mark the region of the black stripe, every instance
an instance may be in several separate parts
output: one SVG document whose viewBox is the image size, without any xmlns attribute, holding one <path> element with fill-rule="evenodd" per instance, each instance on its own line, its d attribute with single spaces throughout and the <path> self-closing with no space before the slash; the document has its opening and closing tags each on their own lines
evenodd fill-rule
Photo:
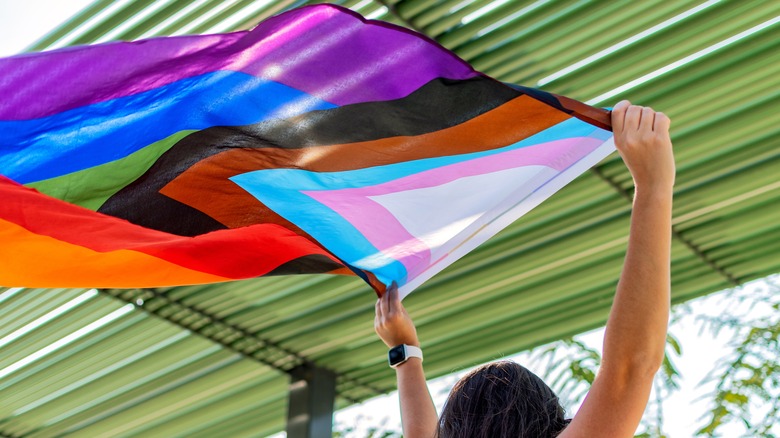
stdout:
<svg viewBox="0 0 780 438">
<path fill-rule="evenodd" d="M 345 266 L 335 262 L 326 256 L 319 254 L 313 254 L 300 257 L 282 264 L 273 270 L 263 275 L 265 276 L 282 275 L 309 274 L 326 273 L 343 267 Z"/>
<path fill-rule="evenodd" d="M 452 127 L 493 109 L 520 95 L 517 91 L 501 86 L 492 79 L 477 77 L 465 80 L 434 79 L 406 97 L 390 101 L 359 103 L 327 110 L 314 111 L 292 118 L 238 127 L 241 133 L 249 137 L 248 141 L 259 140 L 258 147 L 298 148 L 369 141 L 394 136 L 416 136 Z M 199 132 L 204 133 L 216 128 L 210 128 Z M 194 133 L 192 137 L 197 137 L 199 133 Z"/>
<path fill-rule="evenodd" d="M 611 118 L 610 111 L 602 108 L 594 107 L 570 98 L 552 93 L 546 92 L 542 90 L 509 83 L 504 84 L 520 92 L 563 112 L 602 129 L 612 131 Z"/>
<path fill-rule="evenodd" d="M 570 115 L 574 114 L 574 111 L 564 106 L 559 100 L 557 96 L 551 93 L 543 91 L 539 89 L 527 87 L 510 83 L 503 83 L 506 85 L 522 93 L 553 107 Z"/>
<path fill-rule="evenodd" d="M 489 78 L 477 77 L 466 80 L 434 79 L 405 98 L 390 101 L 361 103 L 327 110 L 312 111 L 292 118 L 236 127 L 212 127 L 194 133 L 182 139 L 160 157 L 145 174 L 113 195 L 100 207 L 99 212 L 122 218 L 142 226 L 184 236 L 195 236 L 226 227 L 207 215 L 158 193 L 167 184 L 200 160 L 232 148 L 282 148 L 291 149 L 367 141 L 396 136 L 416 136 L 452 127 L 494 109 L 521 94 Z"/>
</svg>

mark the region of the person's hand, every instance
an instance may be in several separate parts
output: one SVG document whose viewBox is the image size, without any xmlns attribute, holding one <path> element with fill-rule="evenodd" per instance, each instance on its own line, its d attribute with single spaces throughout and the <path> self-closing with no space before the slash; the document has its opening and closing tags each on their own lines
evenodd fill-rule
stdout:
<svg viewBox="0 0 780 438">
<path fill-rule="evenodd" d="M 397 286 L 394 282 L 376 302 L 376 313 L 374 326 L 377 334 L 388 347 L 392 347 L 403 344 L 419 346 L 419 342 L 414 324 L 402 304 L 400 298 Z"/>
<path fill-rule="evenodd" d="M 674 185 L 675 175 L 675 166 L 669 130 L 671 121 L 663 112 L 656 112 L 652 108 L 633 105 L 628 100 L 623 100 L 612 109 L 612 123 L 616 147 L 634 179 L 635 186 L 638 190 L 647 191 L 661 190 L 670 191 Z"/>
</svg>

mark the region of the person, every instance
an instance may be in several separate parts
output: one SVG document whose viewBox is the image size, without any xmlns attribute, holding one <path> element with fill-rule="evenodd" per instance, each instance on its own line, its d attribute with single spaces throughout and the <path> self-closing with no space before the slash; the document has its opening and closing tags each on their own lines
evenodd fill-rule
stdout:
<svg viewBox="0 0 780 438">
<path fill-rule="evenodd" d="M 564 420 L 564 411 L 553 391 L 538 377 L 520 365 L 505 361 L 485 365 L 464 376 L 453 388 L 439 419 L 426 385 L 421 358 L 411 357 L 396 367 L 403 432 L 406 438 L 503 437 L 633 437 L 647 404 L 653 380 L 664 358 L 670 301 L 671 212 L 675 167 L 669 131 L 670 119 L 663 113 L 622 100 L 614 108 L 611 115 L 616 147 L 633 178 L 635 186 L 627 251 L 604 335 L 602 364 L 592 385 L 579 410 L 571 421 Z M 420 346 L 415 326 L 399 299 L 397 288 L 393 284 L 376 303 L 375 331 L 388 347 L 403 345 Z"/>
</svg>

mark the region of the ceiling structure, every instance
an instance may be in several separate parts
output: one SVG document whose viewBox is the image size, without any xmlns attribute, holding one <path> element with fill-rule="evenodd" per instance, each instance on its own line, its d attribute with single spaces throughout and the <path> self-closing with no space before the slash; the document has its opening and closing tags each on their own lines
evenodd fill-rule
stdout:
<svg viewBox="0 0 780 438">
<path fill-rule="evenodd" d="M 427 34 L 484 72 L 503 81 L 538 87 L 600 106 L 609 106 L 624 98 L 665 111 L 671 117 L 678 170 L 674 206 L 673 301 L 680 302 L 780 271 L 780 130 L 777 116 L 780 98 L 780 1 L 660 1 L 634 2 L 572 1 L 351 0 L 338 3 L 371 18 L 386 20 Z M 288 371 L 302 364 L 315 364 L 337 373 L 337 406 L 342 407 L 395 389 L 395 375 L 385 362 L 386 349 L 373 333 L 374 293 L 356 277 L 298 276 L 269 278 L 213 285 L 147 290 L 0 289 L 0 437 L 101 436 L 265 436 L 284 429 L 287 406 Z M 615 154 L 485 244 L 425 284 L 405 301 L 422 338 L 429 378 L 595 328 L 605 323 L 626 246 L 632 191 L 631 177 Z M 309 3 L 304 1 L 210 0 L 97 0 L 31 47 L 31 51 L 114 40 L 129 40 L 161 35 L 212 33 L 249 28 L 266 17 Z"/>
</svg>

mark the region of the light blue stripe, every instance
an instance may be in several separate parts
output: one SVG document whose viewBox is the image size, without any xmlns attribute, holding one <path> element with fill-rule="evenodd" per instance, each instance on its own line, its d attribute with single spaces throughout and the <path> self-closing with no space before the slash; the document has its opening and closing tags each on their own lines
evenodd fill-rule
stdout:
<svg viewBox="0 0 780 438">
<path fill-rule="evenodd" d="M 120 159 L 152 143 L 184 130 L 198 130 L 214 126 L 236 126 L 257 123 L 265 120 L 295 116 L 309 111 L 336 108 L 332 104 L 285 85 L 239 72 L 219 71 L 185 79 L 145 92 L 70 110 L 44 118 L 20 121 L 0 121 L 0 173 L 24 184 L 59 176 Z"/>
<path fill-rule="evenodd" d="M 384 255 L 350 223 L 335 211 L 306 195 L 301 191 L 328 191 L 377 185 L 435 168 L 441 167 L 542 143 L 574 137 L 591 137 L 607 140 L 612 134 L 579 120 L 572 118 L 512 145 L 493 150 L 452 156 L 431 158 L 349 171 L 320 173 L 297 169 L 274 169 L 255 171 L 234 176 L 230 179 L 280 215 L 305 231 L 341 259 L 354 266 L 374 273 L 381 282 L 388 284 L 395 279 L 402 286 L 407 280 L 407 270 L 400 262 Z M 374 260 L 376 263 L 366 263 L 365 260 Z"/>
</svg>

